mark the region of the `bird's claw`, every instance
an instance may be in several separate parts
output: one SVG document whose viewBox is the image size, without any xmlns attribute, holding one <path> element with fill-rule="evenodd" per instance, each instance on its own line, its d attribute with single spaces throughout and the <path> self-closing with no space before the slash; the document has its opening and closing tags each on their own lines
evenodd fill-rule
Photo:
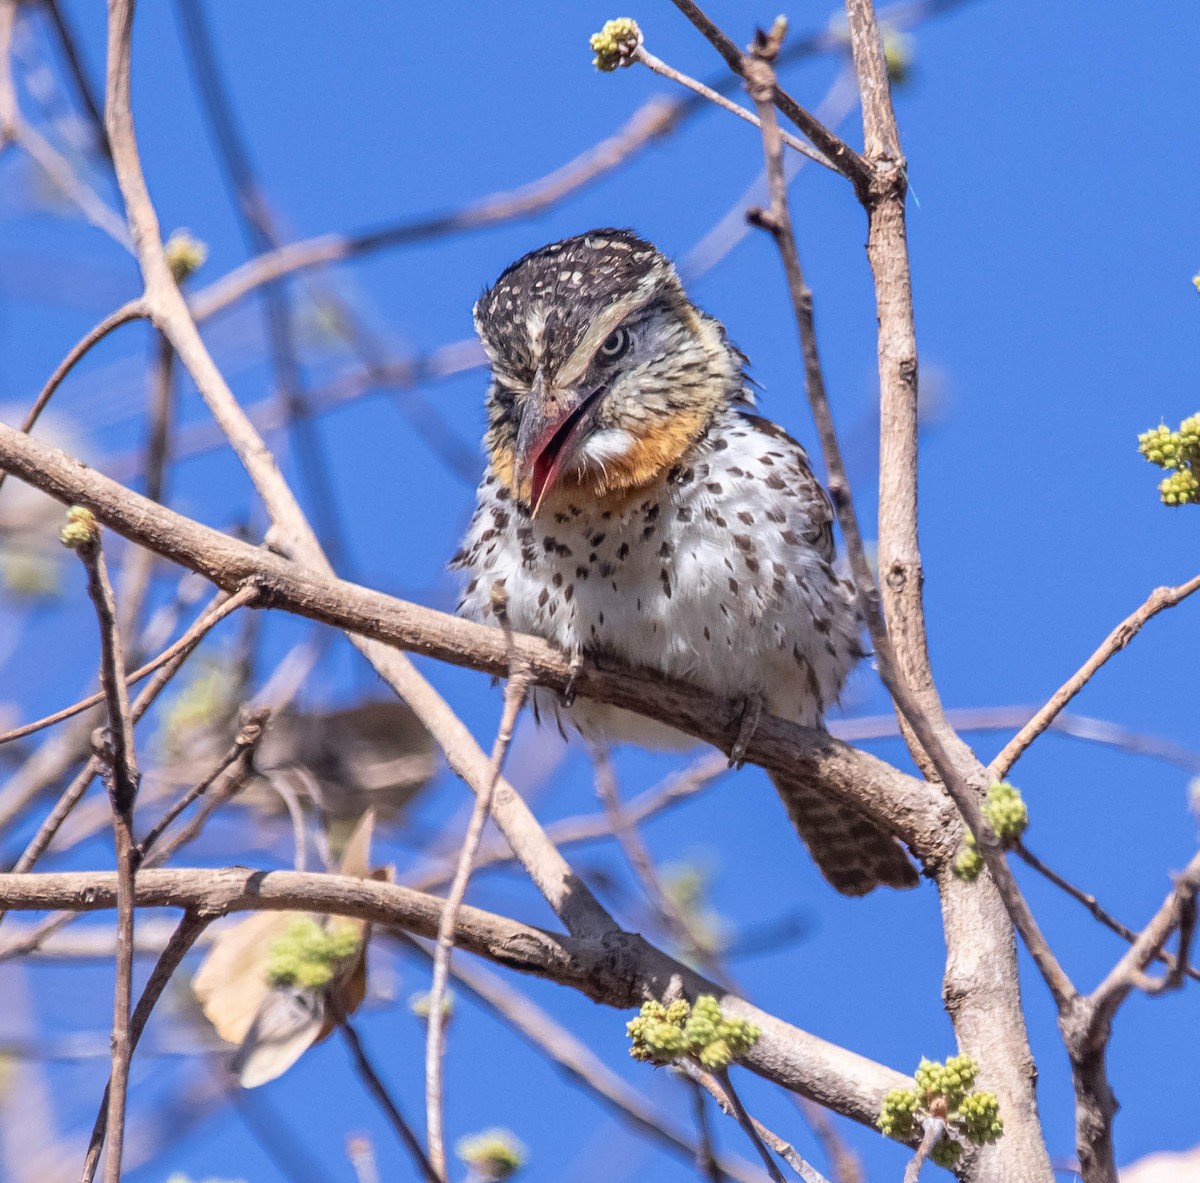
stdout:
<svg viewBox="0 0 1200 1183">
<path fill-rule="evenodd" d="M 561 694 L 561 699 L 564 706 L 570 708 L 575 701 L 577 680 L 583 669 L 584 663 L 583 654 L 577 652 L 571 658 L 568 669 L 568 678 Z"/>
<path fill-rule="evenodd" d="M 760 722 L 764 707 L 764 700 L 761 694 L 755 693 L 744 698 L 741 702 L 740 714 L 737 737 L 729 753 L 729 767 L 738 769 L 744 765 L 748 749 Z"/>
</svg>

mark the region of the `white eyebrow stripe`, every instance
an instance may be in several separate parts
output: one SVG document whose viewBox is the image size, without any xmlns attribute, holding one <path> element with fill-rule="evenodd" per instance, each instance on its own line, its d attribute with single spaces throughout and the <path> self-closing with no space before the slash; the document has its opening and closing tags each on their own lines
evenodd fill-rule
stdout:
<svg viewBox="0 0 1200 1183">
<path fill-rule="evenodd" d="M 662 288 L 663 274 L 656 270 L 644 276 L 635 289 L 605 309 L 592 321 L 580 342 L 572 352 L 556 378 L 556 384 L 565 386 L 578 382 L 586 372 L 592 361 L 597 350 L 607 337 L 632 313 L 646 306 Z"/>
</svg>

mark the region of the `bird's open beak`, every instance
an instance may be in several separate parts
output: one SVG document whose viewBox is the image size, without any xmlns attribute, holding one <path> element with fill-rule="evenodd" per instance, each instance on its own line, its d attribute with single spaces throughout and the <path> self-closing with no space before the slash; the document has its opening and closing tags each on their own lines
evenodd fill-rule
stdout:
<svg viewBox="0 0 1200 1183">
<path fill-rule="evenodd" d="M 592 427 L 592 412 L 604 392 L 604 387 L 591 391 L 573 389 L 557 390 L 543 386 L 539 373 L 521 420 L 516 443 L 516 473 L 518 488 L 527 493 L 532 516 L 536 516 L 545 496 L 569 466 L 582 439 Z"/>
</svg>

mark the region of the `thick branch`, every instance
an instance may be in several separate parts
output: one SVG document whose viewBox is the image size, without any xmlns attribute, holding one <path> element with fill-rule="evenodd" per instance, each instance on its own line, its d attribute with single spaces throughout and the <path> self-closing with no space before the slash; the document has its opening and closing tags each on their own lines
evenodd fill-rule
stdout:
<svg viewBox="0 0 1200 1183">
<path fill-rule="evenodd" d="M 309 570 L 194 522 L 123 487 L 61 453 L 0 423 L 0 465 L 64 503 L 85 505 L 112 529 L 232 591 L 248 583 L 259 588 L 260 602 L 395 646 L 501 677 L 508 671 L 508 655 L 501 631 L 469 622 Z M 903 839 L 923 860 L 948 856 L 948 806 L 936 789 L 819 732 L 764 715 L 747 750 L 747 759 L 766 768 L 810 777 L 825 790 L 848 801 Z M 578 694 L 644 713 L 728 751 L 737 738 L 742 707 L 695 689 L 664 682 L 656 676 L 588 665 L 574 681 Z M 519 635 L 513 639 L 515 656 L 529 666 L 537 683 L 562 691 L 572 673 L 563 655 L 541 639 Z"/>
<path fill-rule="evenodd" d="M 617 931 L 594 939 L 558 935 L 466 905 L 459 912 L 455 946 L 513 969 L 570 986 L 595 1001 L 621 1009 L 635 1008 L 647 999 L 713 993 L 727 1010 L 754 1022 L 764 1033 L 744 1064 L 763 1077 L 867 1125 L 873 1125 L 886 1089 L 911 1086 L 911 1079 L 762 1012 L 654 948 L 636 934 Z M 383 926 L 394 926 L 430 939 L 436 936 L 444 901 L 395 885 L 343 876 L 229 868 L 142 871 L 137 878 L 135 901 L 138 908 L 171 907 L 218 915 L 239 911 L 313 911 L 350 916 Z M 13 911 L 67 910 L 79 912 L 112 909 L 116 901 L 116 876 L 112 873 L 0 875 L 0 906 Z"/>
</svg>

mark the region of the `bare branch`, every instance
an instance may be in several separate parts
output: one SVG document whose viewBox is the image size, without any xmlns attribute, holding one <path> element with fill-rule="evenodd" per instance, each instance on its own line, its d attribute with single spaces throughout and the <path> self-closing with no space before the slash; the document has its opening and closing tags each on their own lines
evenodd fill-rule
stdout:
<svg viewBox="0 0 1200 1183">
<path fill-rule="evenodd" d="M 633 58 L 661 77 L 680 84 L 705 100 L 718 106 L 755 127 L 761 127 L 760 119 L 752 113 L 713 89 L 669 65 L 639 45 L 633 53 Z M 781 138 L 786 145 L 812 161 L 832 171 L 838 171 L 823 155 L 808 144 L 789 133 L 781 131 Z"/>
<path fill-rule="evenodd" d="M 155 847 L 162 835 L 182 812 L 212 788 L 214 783 L 235 764 L 241 763 L 243 767 L 234 783 L 240 783 L 249 773 L 254 754 L 264 735 L 270 712 L 264 708 L 247 713 L 241 723 L 233 745 L 218 761 L 211 771 L 172 805 L 137 844 L 136 850 L 139 863 Z M 182 839 L 171 845 L 171 852 L 182 844 Z M 229 792 L 227 787 L 221 798 L 227 799 Z M 164 861 L 168 854 L 162 854 L 159 861 Z"/>
<path fill-rule="evenodd" d="M 1182 985 L 1182 966 L 1186 963 L 1195 922 L 1196 895 L 1200 888 L 1200 854 L 1196 854 L 1177 879 L 1174 886 L 1153 918 L 1105 978 L 1087 998 L 1092 1010 L 1088 1025 L 1091 1035 L 1105 1028 L 1121 1003 L 1133 989 L 1145 986 L 1144 972 L 1152 960 L 1156 959 L 1173 933 L 1181 932 L 1181 948 L 1175 965 L 1168 973 L 1165 985 L 1151 985 L 1151 993 Z"/>
<path fill-rule="evenodd" d="M 21 425 L 21 431 L 28 433 L 33 429 L 49 401 L 67 375 L 87 352 L 117 328 L 133 320 L 144 318 L 147 314 L 143 301 L 139 298 L 128 302 L 103 320 L 86 334 L 69 352 L 56 368 L 37 398 Z M 0 470 L 0 488 L 7 475 L 6 471 Z"/>
<path fill-rule="evenodd" d="M 187 909 L 158 959 L 129 1021 L 128 1038 L 128 1054 L 131 1058 L 153 1009 L 170 979 L 188 951 L 203 932 L 213 917 L 200 910 Z M 112 1102 L 113 1084 L 118 1079 L 115 1074 L 105 1089 L 93 1129 L 81 1177 L 81 1183 L 92 1183 L 101 1152 L 107 1140 L 106 1178 L 112 1175 L 114 1158 L 119 1179 L 121 1143 L 113 1140 Z M 118 932 L 118 957 L 120 953 L 121 936 Z M 118 1104 L 123 1104 L 123 1098 L 118 1091 Z"/>
<path fill-rule="evenodd" d="M 651 998 L 714 994 L 723 1010 L 758 1025 L 763 1034 L 745 1058 L 744 1067 L 870 1127 L 878 1115 L 884 1091 L 910 1083 L 909 1077 L 812 1035 L 757 1008 L 653 947 L 637 934 L 617 931 L 592 937 L 558 935 L 463 904 L 459 916 L 455 947 L 480 955 L 509 968 L 559 982 L 609 1006 L 632 1010 Z M 444 902 L 438 898 L 396 885 L 338 875 L 228 868 L 224 869 L 142 870 L 137 877 L 134 897 L 138 908 L 174 907 L 218 915 L 239 911 L 308 911 L 350 916 L 386 927 L 391 925 L 430 939 L 436 936 Z M 13 911 L 67 910 L 88 913 L 115 907 L 116 878 L 113 873 L 0 874 L 0 906 Z"/>
<path fill-rule="evenodd" d="M 1128 645 L 1146 623 L 1161 611 L 1174 606 L 1200 589 L 1200 575 L 1180 585 L 1156 589 L 1138 609 L 1119 624 L 1077 672 L 1063 684 L 1037 713 L 1005 746 L 991 763 L 988 773 L 995 779 L 1002 779 L 1032 742 L 1050 726 L 1058 715 L 1108 660 Z"/>
<path fill-rule="evenodd" d="M 120 1183 L 126 1103 L 132 1047 L 130 1027 L 134 933 L 134 879 L 136 867 L 132 833 L 134 804 L 141 777 L 135 762 L 133 722 L 124 675 L 124 662 L 115 602 L 107 572 L 98 528 L 89 514 L 89 522 L 75 524 L 86 529 L 86 538 L 71 543 L 86 568 L 89 594 L 95 607 L 101 638 L 101 681 L 105 694 L 109 721 L 99 755 L 111 804 L 117 865 L 118 930 L 112 1035 L 112 1066 L 105 1133 L 109 1149 L 105 1170 L 105 1183 Z"/>
<path fill-rule="evenodd" d="M 496 600 L 497 617 L 504 623 L 504 634 L 510 648 L 510 671 L 505 690 L 502 716 L 493 747 L 488 779 L 481 791 L 477 791 L 455 872 L 440 919 L 434 959 L 426 1038 L 425 1079 L 426 1120 L 429 1157 L 437 1175 L 446 1176 L 446 1162 L 442 1121 L 444 1002 L 446 992 L 457 914 L 465 897 L 470 875 L 520 710 L 524 704 L 529 684 L 529 672 L 517 663 L 511 652 L 512 635 L 502 603 Z"/>
<path fill-rule="evenodd" d="M 393 645 L 502 677 L 508 669 L 504 638 L 498 630 L 389 597 L 305 568 L 203 526 L 118 485 L 37 441 L 0 424 L 0 461 L 19 477 L 64 502 L 86 505 L 109 527 L 233 590 L 252 580 L 267 604 Z M 786 769 L 789 777 L 804 775 L 900 836 L 921 858 L 952 858 L 957 838 L 950 824 L 951 810 L 937 790 L 871 756 L 834 741 L 825 731 L 807 729 L 764 715 L 747 750 L 747 759 L 768 769 Z M 655 674 L 601 668 L 588 664 L 574 681 L 579 694 L 654 717 L 729 752 L 738 735 L 741 707 L 692 687 L 669 684 Z M 517 635 L 513 644 L 539 684 L 564 691 L 573 674 L 562 653 L 538 638 Z M 517 836 L 543 887 L 563 908 L 584 890 L 557 854 L 536 854 Z M 524 821 L 506 812 L 529 814 L 518 798 L 500 784 L 494 814 L 509 838 Z"/>
<path fill-rule="evenodd" d="M 848 145 L 773 82 L 767 99 L 803 132 L 839 173 L 851 181 L 858 193 L 862 194 L 866 192 L 870 177 L 866 162 Z M 714 24 L 693 0 L 673 0 L 676 6 L 722 56 L 731 70 L 739 76 L 744 76 L 743 56 L 737 45 Z"/>
<path fill-rule="evenodd" d="M 830 1183 L 827 1179 L 801 1157 L 790 1144 L 747 1113 L 731 1083 L 727 1072 L 722 1073 L 718 1080 L 691 1064 L 683 1063 L 683 1067 L 689 1078 L 711 1095 L 724 1113 L 738 1121 L 756 1146 L 773 1180 L 782 1180 L 781 1174 L 765 1149 L 764 1143 L 787 1161 L 804 1183 Z"/>
<path fill-rule="evenodd" d="M 162 667 L 175 663 L 176 658 L 188 656 L 204 636 L 223 619 L 237 609 L 251 603 L 257 595 L 257 589 L 251 585 L 246 585 L 230 596 L 221 592 L 216 603 L 198 619 L 186 633 L 151 661 L 125 676 L 125 684 L 130 687 Z M 102 690 L 59 711 L 0 735 L 0 746 L 25 737 L 77 715 L 105 701 L 105 691 Z M 133 709 L 135 723 L 146 709 L 139 710 L 136 702 Z"/>
<path fill-rule="evenodd" d="M 1095 895 L 1083 891 L 1051 868 L 1031 852 L 1023 842 L 1018 842 L 1013 850 L 1025 863 L 1084 906 L 1096 920 L 1131 944 L 1136 940 L 1138 934 L 1115 918 L 1100 905 Z M 1167 965 L 1172 974 L 1185 974 L 1200 982 L 1200 970 L 1185 962 L 1180 962 L 1164 950 L 1160 950 L 1155 959 Z"/>
<path fill-rule="evenodd" d="M 434 1169 L 407 1120 L 403 1116 L 387 1088 L 367 1055 L 357 1032 L 340 1008 L 336 997 L 331 993 L 326 1000 L 350 1050 L 360 1076 L 395 1130 L 420 1172 L 429 1183 L 444 1183 L 444 1176 Z"/>
</svg>

